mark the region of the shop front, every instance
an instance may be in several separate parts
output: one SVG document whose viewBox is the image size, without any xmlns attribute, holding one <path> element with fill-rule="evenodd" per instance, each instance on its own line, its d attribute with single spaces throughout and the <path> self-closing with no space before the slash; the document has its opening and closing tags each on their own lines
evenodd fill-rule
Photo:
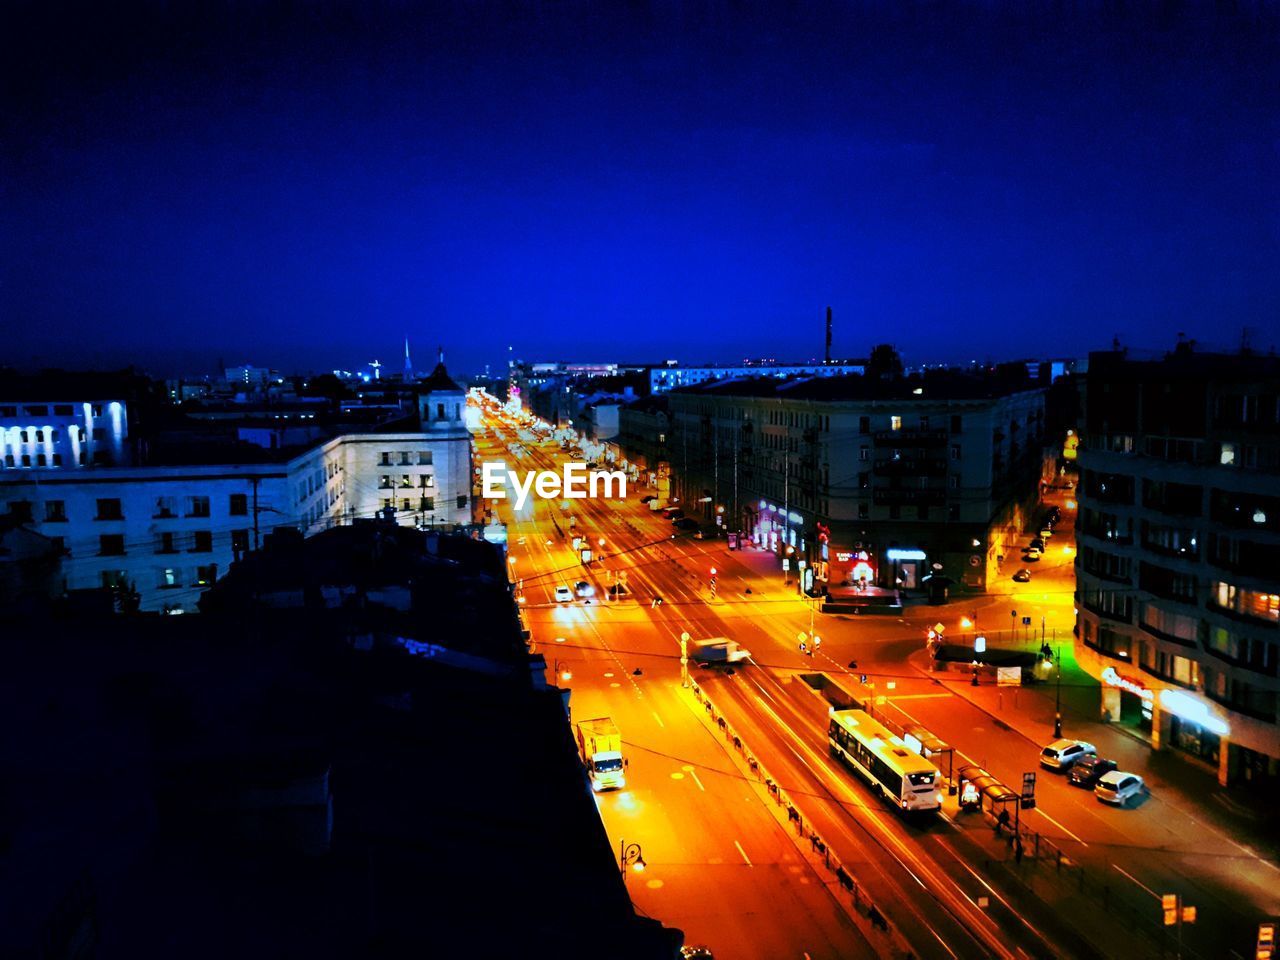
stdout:
<svg viewBox="0 0 1280 960">
<path fill-rule="evenodd" d="M 1223 738 L 1229 736 L 1230 729 L 1226 721 L 1215 715 L 1203 701 L 1189 692 L 1165 689 L 1159 693 L 1160 709 L 1170 715 L 1169 735 L 1168 744 L 1216 767 L 1220 764 Z"/>
<path fill-rule="evenodd" d="M 1104 707 L 1111 720 L 1138 730 L 1149 736 L 1152 732 L 1155 703 L 1155 692 L 1146 686 L 1140 679 L 1120 673 L 1113 667 L 1107 666 L 1100 677 L 1104 685 Z"/>
</svg>

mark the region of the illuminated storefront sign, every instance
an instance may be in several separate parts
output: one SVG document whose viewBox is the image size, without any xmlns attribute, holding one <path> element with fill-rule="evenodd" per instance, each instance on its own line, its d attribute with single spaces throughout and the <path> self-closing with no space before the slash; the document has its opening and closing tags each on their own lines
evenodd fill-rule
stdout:
<svg viewBox="0 0 1280 960">
<path fill-rule="evenodd" d="M 1161 690 L 1159 700 L 1162 708 L 1183 719 L 1196 724 L 1205 730 L 1220 736 L 1228 736 L 1231 728 L 1226 722 L 1212 714 L 1206 704 L 1188 693 L 1176 690 Z"/>
<path fill-rule="evenodd" d="M 1137 681 L 1119 674 L 1114 667 L 1108 667 L 1101 673 L 1101 679 L 1108 685 L 1122 689 L 1135 695 L 1148 702 L 1154 699 L 1154 692 Z"/>
<path fill-rule="evenodd" d="M 917 549 L 905 549 L 891 548 L 886 553 L 886 557 L 891 561 L 920 561 L 926 559 L 926 555 L 924 551 Z"/>
</svg>

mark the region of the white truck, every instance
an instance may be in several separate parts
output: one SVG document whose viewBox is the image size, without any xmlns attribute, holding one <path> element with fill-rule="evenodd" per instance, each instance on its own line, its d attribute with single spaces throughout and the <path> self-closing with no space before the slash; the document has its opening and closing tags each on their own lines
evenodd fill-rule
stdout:
<svg viewBox="0 0 1280 960">
<path fill-rule="evenodd" d="M 751 655 L 749 651 L 743 648 L 735 641 L 722 637 L 696 641 L 691 657 L 698 663 L 711 664 L 734 664 L 747 660 Z"/>
<path fill-rule="evenodd" d="M 593 791 L 625 788 L 625 763 L 621 750 L 622 744 L 619 730 L 610 717 L 602 717 L 580 721 L 576 726 L 580 754 L 589 776 Z"/>
</svg>

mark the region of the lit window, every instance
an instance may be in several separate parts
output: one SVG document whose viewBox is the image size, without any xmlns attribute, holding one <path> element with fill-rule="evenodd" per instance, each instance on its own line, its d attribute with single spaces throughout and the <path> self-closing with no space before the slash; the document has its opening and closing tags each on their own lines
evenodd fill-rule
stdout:
<svg viewBox="0 0 1280 960">
<path fill-rule="evenodd" d="M 1220 465 L 1233 465 L 1235 462 L 1235 444 L 1224 443 L 1220 445 Z"/>
<path fill-rule="evenodd" d="M 894 431 L 899 431 L 902 426 L 902 418 L 899 416 L 891 416 L 891 429 Z"/>
</svg>

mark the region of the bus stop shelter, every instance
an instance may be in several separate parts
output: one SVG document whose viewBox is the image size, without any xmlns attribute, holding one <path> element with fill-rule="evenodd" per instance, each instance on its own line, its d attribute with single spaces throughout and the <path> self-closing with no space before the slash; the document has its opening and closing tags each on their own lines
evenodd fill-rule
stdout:
<svg viewBox="0 0 1280 960">
<path fill-rule="evenodd" d="M 963 795 L 963 785 L 967 782 L 978 792 L 983 811 L 990 813 L 1001 825 L 1009 822 L 1008 807 L 1011 803 L 1014 811 L 1013 817 L 1015 832 L 1019 821 L 1021 794 L 1004 784 L 984 769 L 974 764 L 965 764 L 958 769 Z"/>
</svg>

